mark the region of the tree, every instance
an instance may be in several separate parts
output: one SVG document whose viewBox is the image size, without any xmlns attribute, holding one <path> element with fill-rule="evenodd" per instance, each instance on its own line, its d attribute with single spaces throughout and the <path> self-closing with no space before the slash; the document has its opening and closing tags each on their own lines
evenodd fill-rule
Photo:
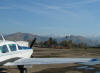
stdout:
<svg viewBox="0 0 100 73">
<path fill-rule="evenodd" d="M 57 41 L 51 37 L 46 41 L 44 43 L 45 47 L 51 48 L 52 47 L 56 47 L 57 45 Z"/>
<path fill-rule="evenodd" d="M 64 40 L 60 42 L 60 45 L 64 47 L 67 47 L 68 45 L 68 44 L 67 40 Z"/>
<path fill-rule="evenodd" d="M 44 41 L 43 43 L 42 41 L 38 43 L 39 45 L 39 47 L 44 47 Z"/>
<path fill-rule="evenodd" d="M 68 43 L 67 47 L 70 48 L 74 47 L 73 46 L 72 40 L 69 40 Z"/>
<path fill-rule="evenodd" d="M 83 43 L 79 43 L 78 47 L 80 48 L 84 48 L 85 46 L 85 44 Z"/>
</svg>

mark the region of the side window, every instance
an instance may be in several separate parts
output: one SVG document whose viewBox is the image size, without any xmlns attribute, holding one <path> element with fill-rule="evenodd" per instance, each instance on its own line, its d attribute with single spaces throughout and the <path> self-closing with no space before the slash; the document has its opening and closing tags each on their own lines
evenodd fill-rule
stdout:
<svg viewBox="0 0 100 73">
<path fill-rule="evenodd" d="M 2 51 L 1 49 L 2 53 L 7 53 L 8 51 L 8 49 L 6 45 L 3 45 L 2 47 Z"/>
<path fill-rule="evenodd" d="M 11 51 L 16 51 L 17 49 L 16 48 L 16 44 L 8 44 L 9 47 Z"/>
<path fill-rule="evenodd" d="M 22 47 L 18 45 L 18 49 L 21 50 L 22 50 Z"/>
</svg>

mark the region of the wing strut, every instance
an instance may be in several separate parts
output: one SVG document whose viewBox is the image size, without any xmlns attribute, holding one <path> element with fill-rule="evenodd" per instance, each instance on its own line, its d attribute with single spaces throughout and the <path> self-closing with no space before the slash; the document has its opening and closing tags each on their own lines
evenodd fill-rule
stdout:
<svg viewBox="0 0 100 73">
<path fill-rule="evenodd" d="M 5 39 L 3 35 L 1 33 L 1 36 L 3 40 L 4 42 L 5 40 Z"/>
</svg>

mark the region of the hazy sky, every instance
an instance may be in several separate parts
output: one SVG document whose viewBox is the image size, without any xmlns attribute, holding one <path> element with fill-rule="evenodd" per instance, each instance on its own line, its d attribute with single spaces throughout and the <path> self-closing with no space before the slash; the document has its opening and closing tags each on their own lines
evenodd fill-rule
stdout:
<svg viewBox="0 0 100 73">
<path fill-rule="evenodd" d="M 81 35 L 87 35 L 100 36 L 100 0 L 0 0 L 0 33 L 5 33 L 22 32 L 28 32 L 43 35 L 58 35 L 62 36 L 66 34 Z"/>
</svg>

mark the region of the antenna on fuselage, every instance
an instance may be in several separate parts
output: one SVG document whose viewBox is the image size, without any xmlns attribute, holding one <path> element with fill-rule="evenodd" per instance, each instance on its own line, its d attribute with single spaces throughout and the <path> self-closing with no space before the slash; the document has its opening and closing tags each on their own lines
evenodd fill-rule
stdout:
<svg viewBox="0 0 100 73">
<path fill-rule="evenodd" d="M 3 35 L 1 33 L 1 36 L 3 40 L 4 42 L 5 40 L 5 39 Z"/>
</svg>

